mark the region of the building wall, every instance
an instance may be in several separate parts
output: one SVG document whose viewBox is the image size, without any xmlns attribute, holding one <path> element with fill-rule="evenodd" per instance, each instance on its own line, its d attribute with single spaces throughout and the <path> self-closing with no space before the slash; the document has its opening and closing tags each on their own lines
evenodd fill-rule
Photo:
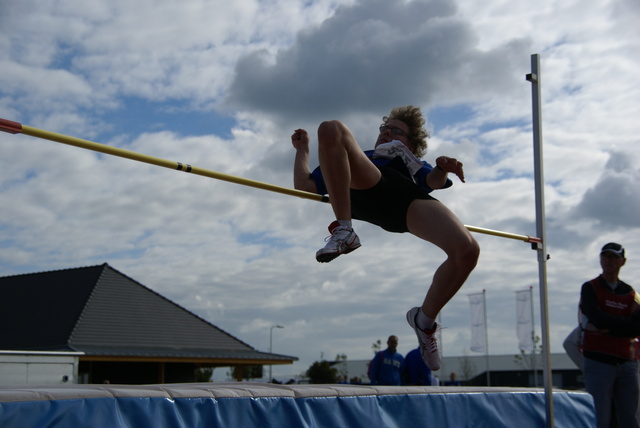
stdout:
<svg viewBox="0 0 640 428">
<path fill-rule="evenodd" d="M 515 355 L 495 355 L 487 357 L 483 355 L 475 354 L 466 356 L 444 357 L 440 370 L 432 373 L 442 382 L 449 380 L 451 372 L 456 373 L 456 378 L 466 385 L 483 386 L 487 384 L 487 367 L 490 373 L 492 386 L 518 386 L 529 387 L 533 386 L 542 387 L 543 381 L 542 362 L 539 357 L 533 361 L 532 366 L 530 358 L 517 360 Z M 570 389 L 580 389 L 584 386 L 581 372 L 566 354 L 560 353 L 551 355 L 552 381 L 554 387 Z M 348 381 L 355 377 L 360 378 L 364 384 L 370 383 L 367 373 L 370 360 L 348 360 L 339 362 L 333 365 Z"/>
<path fill-rule="evenodd" d="M 507 386 L 507 383 L 511 383 L 515 386 L 542 386 L 543 367 L 541 358 L 539 355 L 532 361 L 530 357 L 518 359 L 515 355 L 491 355 L 487 357 L 481 354 L 463 356 L 445 357 L 439 371 L 435 373 L 442 381 L 448 380 L 451 372 L 456 373 L 457 379 L 472 385 L 487 385 L 486 372 L 491 372 L 491 386 Z M 578 389 L 583 386 L 581 373 L 571 359 L 564 353 L 550 354 L 553 386 L 559 388 Z M 534 384 L 534 368 L 537 379 Z"/>
<path fill-rule="evenodd" d="M 38 384 L 43 385 L 52 384 L 77 383 L 78 375 L 78 364 L 80 353 L 44 352 L 16 351 L 0 351 L 0 385 L 17 385 Z"/>
<path fill-rule="evenodd" d="M 147 362 L 86 362 L 80 362 L 79 370 L 80 378 L 79 383 L 88 384 L 102 384 L 106 383 L 115 384 L 152 384 L 175 383 L 190 383 L 196 381 L 195 374 L 197 367 L 194 363 L 169 363 Z"/>
</svg>

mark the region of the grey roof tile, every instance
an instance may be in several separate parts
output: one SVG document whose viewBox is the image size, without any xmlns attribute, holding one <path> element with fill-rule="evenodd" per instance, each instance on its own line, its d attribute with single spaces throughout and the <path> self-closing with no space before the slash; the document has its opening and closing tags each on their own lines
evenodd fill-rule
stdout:
<svg viewBox="0 0 640 428">
<path fill-rule="evenodd" d="M 41 350 L 75 350 L 84 352 L 88 355 L 191 358 L 204 358 L 290 361 L 298 358 L 260 352 L 228 333 L 116 270 L 106 263 L 98 266 L 12 276 L 0 277 L 0 349 Z"/>
</svg>

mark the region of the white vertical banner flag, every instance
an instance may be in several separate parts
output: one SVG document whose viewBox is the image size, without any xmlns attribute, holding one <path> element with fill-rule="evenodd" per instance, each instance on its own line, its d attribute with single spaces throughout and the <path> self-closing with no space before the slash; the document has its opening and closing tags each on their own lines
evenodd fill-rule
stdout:
<svg viewBox="0 0 640 428">
<path fill-rule="evenodd" d="M 468 295 L 470 304 L 471 326 L 471 344 L 470 349 L 474 352 L 485 352 L 486 347 L 485 340 L 486 337 L 484 292 Z"/>
<path fill-rule="evenodd" d="M 530 288 L 529 290 L 516 291 L 516 305 L 517 335 L 520 349 L 527 352 L 532 352 L 534 347 L 533 340 L 533 325 L 532 302 L 532 292 Z"/>
</svg>

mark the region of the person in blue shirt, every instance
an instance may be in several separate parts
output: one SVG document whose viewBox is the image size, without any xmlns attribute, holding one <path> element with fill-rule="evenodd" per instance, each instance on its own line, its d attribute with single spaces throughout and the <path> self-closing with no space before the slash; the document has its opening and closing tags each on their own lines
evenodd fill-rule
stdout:
<svg viewBox="0 0 640 428">
<path fill-rule="evenodd" d="M 393 335 L 388 338 L 387 345 L 387 349 L 378 352 L 370 363 L 369 374 L 371 385 L 402 385 L 402 380 L 401 375 L 404 363 L 404 357 L 397 351 L 398 337 Z"/>
<path fill-rule="evenodd" d="M 455 174 L 461 181 L 465 180 L 462 162 L 452 157 L 440 156 L 435 159 L 435 167 L 419 159 L 426 153 L 428 133 L 424 128 L 425 118 L 418 106 L 395 107 L 383 119 L 373 151 L 363 151 L 347 126 L 337 119 L 320 123 L 317 133 L 320 167 L 312 172 L 309 167 L 309 134 L 303 129 L 296 129 L 291 137 L 296 153 L 294 164 L 294 185 L 296 189 L 324 195 L 328 192 L 336 220 L 329 226 L 330 236 L 325 247 L 316 252 L 317 261 L 325 263 L 359 248 L 362 244 L 352 225 L 352 219 L 367 221 L 391 232 L 403 233 L 407 232 L 442 249 L 447 257 L 435 272 L 426 296 L 420 305 L 409 310 L 405 317 L 417 336 L 423 360 L 433 370 L 439 370 L 441 359 L 436 336 L 438 326 L 435 320 L 440 311 L 462 286 L 476 265 L 479 255 L 479 245 L 462 223 L 447 207 L 429 194 L 432 190 L 450 187 L 453 183 L 448 178 L 449 173 Z"/>
<path fill-rule="evenodd" d="M 422 359 L 420 352 L 420 348 L 418 347 L 408 353 L 405 357 L 402 375 L 404 385 L 426 386 L 432 386 L 432 372 Z"/>
</svg>

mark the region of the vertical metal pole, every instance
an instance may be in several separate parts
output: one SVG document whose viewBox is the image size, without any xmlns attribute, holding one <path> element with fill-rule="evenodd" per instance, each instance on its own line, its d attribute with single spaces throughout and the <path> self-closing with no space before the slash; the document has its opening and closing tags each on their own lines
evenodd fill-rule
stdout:
<svg viewBox="0 0 640 428">
<path fill-rule="evenodd" d="M 443 380 L 440 382 L 444 382 L 443 376 L 447 373 L 446 368 L 446 362 L 444 356 L 445 356 L 443 346 L 442 328 L 438 328 L 436 333 L 437 335 L 438 346 L 441 354 L 442 362 L 440 370 L 440 378 Z M 442 311 L 437 316 L 437 320 L 438 326 L 442 327 Z M 431 374 L 434 376 L 436 374 Z"/>
<path fill-rule="evenodd" d="M 537 373 L 536 360 L 536 356 L 535 325 L 535 315 L 534 311 L 533 290 L 533 286 L 530 286 L 531 315 L 532 328 L 531 332 L 533 348 L 532 351 L 532 361 L 533 377 L 534 375 L 533 382 L 533 386 L 537 388 Z"/>
<path fill-rule="evenodd" d="M 270 331 L 270 339 L 269 352 L 271 355 L 272 351 L 272 338 L 273 330 L 275 327 L 276 326 L 271 326 Z M 269 377 L 268 381 L 270 384 L 273 380 L 272 375 L 272 366 L 270 363 L 269 368 Z"/>
<path fill-rule="evenodd" d="M 272 339 L 273 329 L 276 328 L 280 328 L 278 329 L 284 328 L 283 326 L 279 325 L 275 325 L 270 327 L 270 338 L 269 353 L 272 353 Z M 270 364 L 269 367 L 269 378 L 268 382 L 272 382 L 273 381 L 272 374 L 272 364 Z"/>
<path fill-rule="evenodd" d="M 541 111 L 541 88 L 540 59 L 539 54 L 532 54 L 531 59 L 531 66 L 532 72 L 525 77 L 532 83 L 533 136 L 536 213 L 536 224 L 537 236 L 542 239 L 542 244 L 533 244 L 533 248 L 537 251 L 539 268 L 540 295 L 542 338 L 542 350 L 541 357 L 543 361 L 543 373 L 545 396 L 546 428 L 554 428 L 554 413 L 552 391 L 552 375 L 550 359 L 548 306 L 547 293 L 547 283 L 546 262 L 548 258 L 546 236 L 543 163 L 542 136 Z"/>
<path fill-rule="evenodd" d="M 486 295 L 486 289 L 483 289 L 483 305 L 484 309 L 485 343 L 486 362 L 487 378 L 487 386 L 491 386 L 490 376 L 489 355 L 488 332 L 487 316 Z"/>
</svg>

